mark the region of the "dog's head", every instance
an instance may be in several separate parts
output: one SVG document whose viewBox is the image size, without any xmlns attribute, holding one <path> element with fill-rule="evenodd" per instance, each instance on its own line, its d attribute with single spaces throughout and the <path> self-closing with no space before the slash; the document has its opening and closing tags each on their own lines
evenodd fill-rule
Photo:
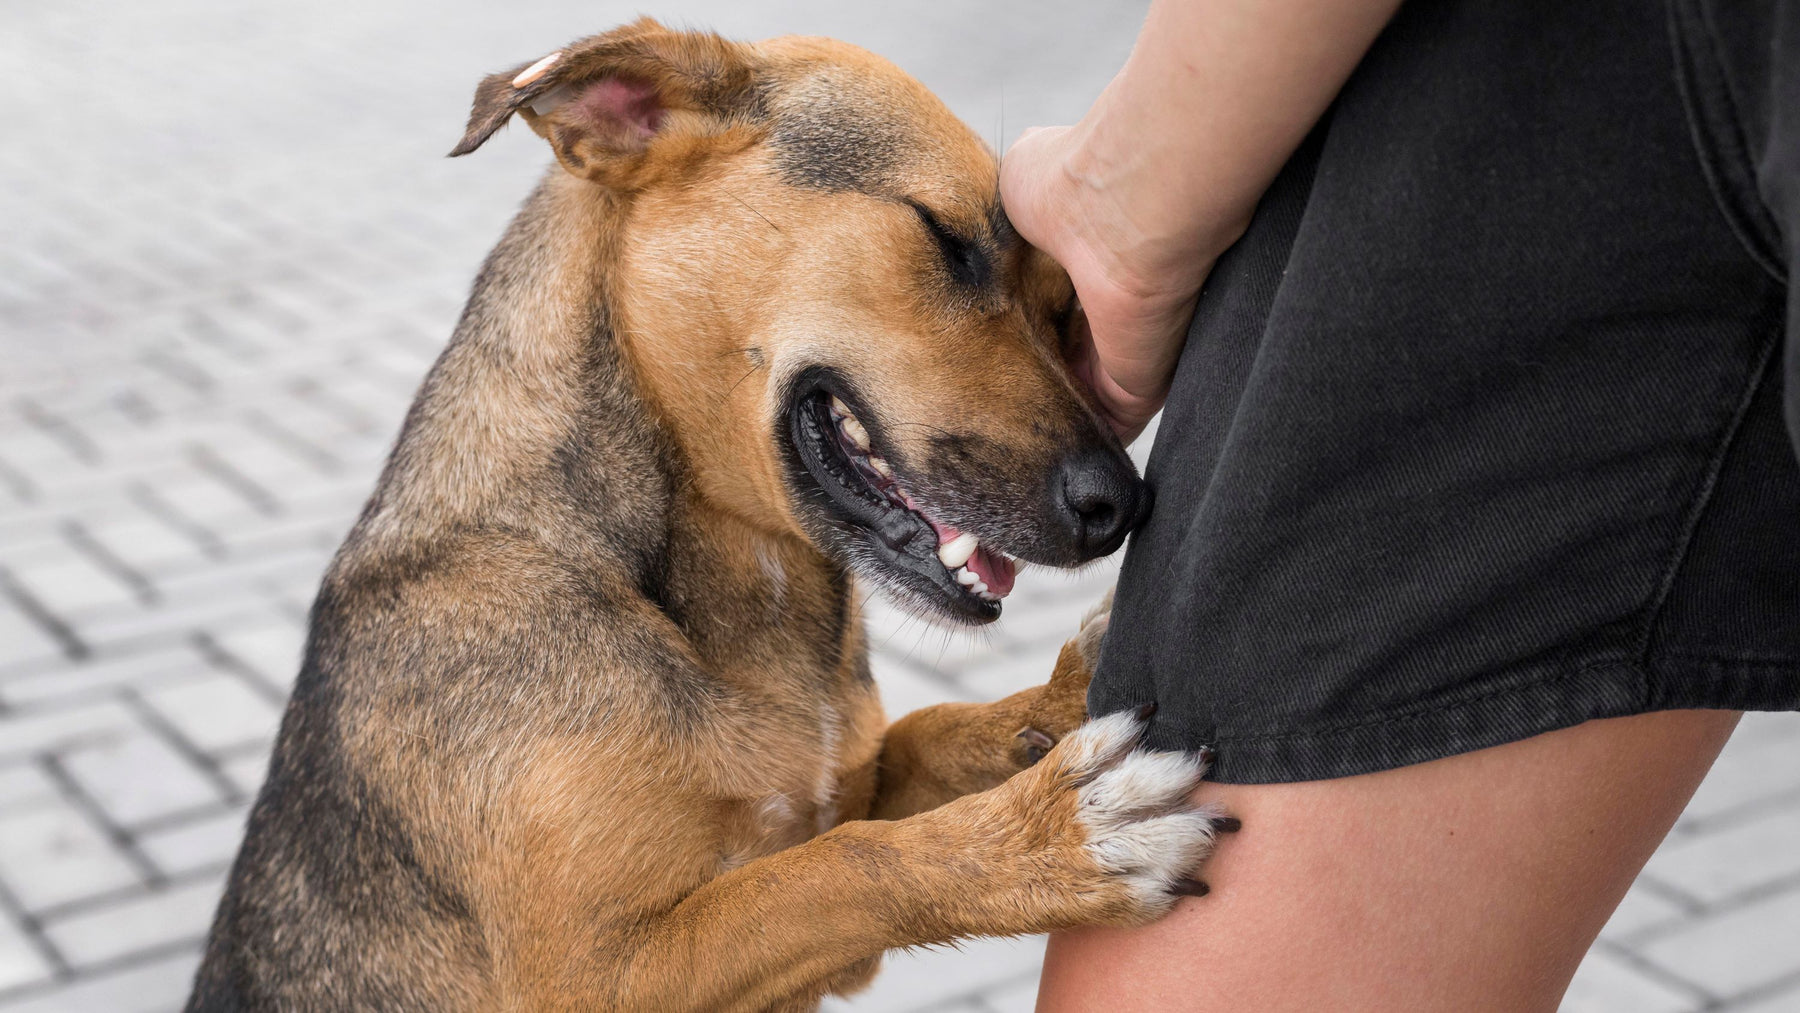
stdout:
<svg viewBox="0 0 1800 1013">
<path fill-rule="evenodd" d="M 977 624 L 997 617 L 1018 559 L 1068 567 L 1114 551 L 1148 507 L 1147 489 L 1063 362 L 1074 293 L 1064 272 L 1015 234 L 998 204 L 996 156 L 926 88 L 884 60 L 848 44 L 804 37 L 737 45 L 710 34 L 669 31 L 646 19 L 482 81 L 459 154 L 473 150 L 517 112 L 550 145 L 575 187 L 610 206 L 619 226 L 605 286 L 615 333 L 689 464 L 691 486 L 712 505 L 759 528 L 799 535 L 920 611 Z"/>
</svg>

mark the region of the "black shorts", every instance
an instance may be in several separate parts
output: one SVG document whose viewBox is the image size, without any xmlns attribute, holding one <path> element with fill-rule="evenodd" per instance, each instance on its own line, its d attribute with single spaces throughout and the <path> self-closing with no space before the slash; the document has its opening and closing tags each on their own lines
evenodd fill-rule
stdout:
<svg viewBox="0 0 1800 1013">
<path fill-rule="evenodd" d="M 1229 783 L 1308 780 L 1370 772 L 1498 744 L 1591 719 L 1673 708 L 1800 709 L 1800 356 L 1786 278 L 1800 230 L 1800 19 L 1769 0 L 1413 0 L 1403 9 L 1260 205 L 1253 224 L 1208 280 L 1147 469 L 1157 506 L 1130 546 L 1090 706 L 1096 714 L 1156 700 L 1152 746 L 1217 749 L 1216 777 Z"/>
</svg>

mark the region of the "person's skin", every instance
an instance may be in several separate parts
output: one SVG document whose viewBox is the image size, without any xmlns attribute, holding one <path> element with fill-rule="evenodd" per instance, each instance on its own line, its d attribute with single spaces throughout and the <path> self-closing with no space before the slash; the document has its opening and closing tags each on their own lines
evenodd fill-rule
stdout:
<svg viewBox="0 0 1800 1013">
<path fill-rule="evenodd" d="M 1737 712 L 1669 711 L 1587 723 L 1514 743 L 1409 767 L 1339 780 L 1273 785 L 1212 785 L 1202 790 L 1244 821 L 1242 831 L 1224 838 L 1202 873 L 1212 893 L 1182 901 L 1166 919 L 1142 929 L 1089 929 L 1051 937 L 1036 1005 L 1039 1013 L 1237 1011 L 1257 1013 L 1503 1011 L 1554 1011 L 1581 959 L 1637 873 L 1671 826 L 1737 722 Z"/>
<path fill-rule="evenodd" d="M 1205 870 L 1211 896 L 1183 900 L 1166 920 L 1138 930 L 1092 929 L 1052 937 L 1040 987 L 1038 1011 L 1331 1011 L 1554 1010 L 1587 947 L 1695 789 L 1738 720 L 1734 712 L 1676 711 L 1597 721 L 1502 746 L 1376 774 L 1310 783 L 1210 786 L 1202 791 L 1244 820 L 1244 829 L 1224 842 Z M 1241 235 L 1263 190 L 1333 98 L 1399 0 L 1155 0 L 1131 58 L 1079 125 L 1027 132 L 1008 152 L 1001 171 L 1002 202 L 1019 233 L 1069 269 L 1090 330 L 1074 361 L 1115 428 L 1128 440 L 1141 431 L 1165 398 L 1199 289 L 1217 256 Z"/>
<path fill-rule="evenodd" d="M 1399 0 L 1155 0 L 1128 61 L 1079 124 L 1026 131 L 1002 160 L 1000 191 L 1008 216 L 1022 237 L 1053 256 L 1069 271 L 1094 342 L 1074 363 L 1119 432 L 1129 440 L 1142 430 L 1164 399 L 1200 287 L 1217 256 L 1240 236 L 1265 188 L 1337 92 L 1395 8 Z"/>
</svg>

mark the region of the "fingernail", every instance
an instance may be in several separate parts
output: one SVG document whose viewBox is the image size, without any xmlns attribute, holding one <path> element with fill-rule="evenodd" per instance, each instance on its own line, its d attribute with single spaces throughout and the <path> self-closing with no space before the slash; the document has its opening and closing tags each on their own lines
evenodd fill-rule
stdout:
<svg viewBox="0 0 1800 1013">
<path fill-rule="evenodd" d="M 1141 721 L 1147 720 L 1156 712 L 1157 706 L 1156 702 L 1152 701 L 1142 705 L 1136 709 L 1135 714 L 1136 718 Z"/>
</svg>

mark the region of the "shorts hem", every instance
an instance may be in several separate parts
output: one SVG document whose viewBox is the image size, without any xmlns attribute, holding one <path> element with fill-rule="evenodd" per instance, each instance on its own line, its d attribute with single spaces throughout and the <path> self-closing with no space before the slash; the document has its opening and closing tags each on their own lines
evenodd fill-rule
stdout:
<svg viewBox="0 0 1800 1013">
<path fill-rule="evenodd" d="M 1208 779 L 1222 783 L 1247 784 L 1324 780 L 1377 772 L 1500 745 L 1596 719 L 1675 709 L 1800 710 L 1800 660 L 1673 654 L 1652 658 L 1647 665 L 1621 659 L 1520 674 L 1503 688 L 1451 703 L 1423 706 L 1401 713 L 1375 715 L 1316 729 L 1237 733 L 1225 729 L 1209 734 L 1168 711 L 1158 712 L 1145 744 L 1158 749 L 1212 748 L 1217 753 Z"/>
</svg>

